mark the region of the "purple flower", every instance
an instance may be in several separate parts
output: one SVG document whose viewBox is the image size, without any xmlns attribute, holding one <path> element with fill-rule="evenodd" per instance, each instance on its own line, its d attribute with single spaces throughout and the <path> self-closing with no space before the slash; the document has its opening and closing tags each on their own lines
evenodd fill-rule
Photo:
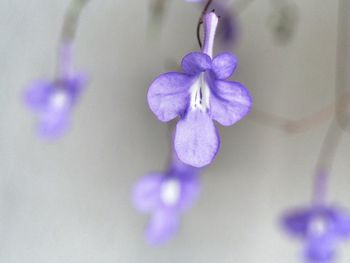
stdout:
<svg viewBox="0 0 350 263">
<path fill-rule="evenodd" d="M 160 75 L 151 85 L 148 92 L 148 102 L 150 108 L 160 121 L 166 122 L 180 116 L 180 118 L 177 124 L 174 144 L 175 150 L 180 160 L 185 163 L 195 167 L 200 167 L 210 164 L 215 157 L 218 151 L 220 143 L 218 132 L 213 121 L 214 120 L 225 126 L 232 125 L 241 119 L 249 112 L 251 105 L 251 98 L 248 91 L 241 83 L 228 81 L 225 79 L 229 78 L 237 67 L 237 58 L 230 53 L 222 53 L 212 58 L 215 31 L 218 23 L 218 17 L 212 12 L 204 16 L 205 40 L 202 52 L 193 52 L 186 55 L 182 61 L 182 66 L 184 73 L 171 72 Z"/>
<path fill-rule="evenodd" d="M 42 79 L 34 82 L 24 91 L 24 104 L 38 116 L 38 132 L 42 137 L 49 138 L 56 138 L 64 134 L 68 127 L 70 114 L 85 84 L 85 75 L 72 73 L 70 60 L 71 56 L 70 51 L 70 46 L 64 46 L 61 55 L 61 69 L 60 76 L 55 80 L 51 81 Z"/>
<path fill-rule="evenodd" d="M 335 255 L 336 246 L 339 240 L 350 237 L 350 214 L 339 208 L 334 206 L 315 205 L 307 208 L 296 209 L 290 212 L 284 217 L 282 222 L 285 229 L 290 235 L 297 237 L 305 241 L 305 246 L 304 255 L 306 260 L 310 262 L 331 262 Z"/>
<path fill-rule="evenodd" d="M 174 236 L 178 229 L 180 216 L 184 212 L 190 207 L 199 195 L 199 184 L 198 177 L 199 169 L 194 168 L 182 163 L 174 156 L 173 161 L 166 173 L 151 173 L 142 178 L 135 186 L 133 193 L 133 199 L 135 207 L 142 212 L 151 213 L 151 218 L 150 223 L 146 231 L 146 239 L 150 244 L 157 245 L 164 243 Z"/>
</svg>

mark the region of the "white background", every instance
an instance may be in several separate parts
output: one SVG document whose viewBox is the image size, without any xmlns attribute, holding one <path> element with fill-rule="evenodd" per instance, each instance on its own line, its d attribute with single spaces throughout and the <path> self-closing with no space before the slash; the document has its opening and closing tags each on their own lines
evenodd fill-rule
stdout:
<svg viewBox="0 0 350 263">
<path fill-rule="evenodd" d="M 285 209 L 298 205 L 308 204 L 311 193 L 313 170 L 328 121 L 306 133 L 291 135 L 253 122 L 247 119 L 232 127 L 220 127 L 222 146 L 215 162 L 202 175 L 202 195 L 195 207 L 184 216 L 181 230 L 174 240 L 160 248 L 149 247 L 143 240 L 143 231 L 148 218 L 136 212 L 130 203 L 130 191 L 134 183 L 146 172 L 164 170 L 169 150 L 168 125 L 157 121 L 146 105 L 146 92 L 152 79 L 169 69 L 168 64 L 181 60 L 182 56 L 196 47 L 195 26 L 200 11 L 195 5 L 179 0 L 173 0 L 158 36 L 147 36 L 149 2 L 144 0 L 114 1 L 92 1 L 83 12 L 76 42 L 75 57 L 76 67 L 90 73 L 89 85 L 74 114 L 74 123 L 69 133 L 56 143 L 45 143 L 34 134 L 34 116 L 22 106 L 20 96 L 26 84 L 35 78 L 52 77 L 55 69 L 57 40 L 68 0 L 0 0 L 0 263 L 89 263 L 180 262 L 207 263 L 211 262 L 286 263 L 298 262 L 298 242 L 288 239 L 278 226 L 278 219 Z M 266 22 L 272 8 L 268 0 L 256 0 L 239 18 L 240 37 L 236 46 L 232 49 L 240 58 L 240 65 L 234 78 L 249 87 L 254 99 L 254 107 L 293 119 L 299 119 L 315 112 L 334 100 L 337 0 L 310 0 L 296 1 L 299 8 L 299 23 L 294 39 L 286 46 L 276 45 Z M 350 208 L 349 137 L 345 136 L 340 146 L 332 174 L 330 200 Z M 350 243 L 343 244 L 338 262 L 347 263 L 350 258 Z"/>
</svg>

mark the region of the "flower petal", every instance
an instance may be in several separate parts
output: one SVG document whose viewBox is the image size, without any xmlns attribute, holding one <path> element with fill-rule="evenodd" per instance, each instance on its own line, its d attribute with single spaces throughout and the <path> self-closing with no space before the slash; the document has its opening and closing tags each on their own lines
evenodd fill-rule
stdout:
<svg viewBox="0 0 350 263">
<path fill-rule="evenodd" d="M 78 73 L 73 76 L 71 80 L 70 78 L 68 85 L 67 83 L 67 89 L 68 89 L 72 99 L 72 103 L 75 103 L 78 98 L 83 90 L 86 86 L 88 78 L 86 74 L 84 73 Z"/>
<path fill-rule="evenodd" d="M 40 117 L 39 123 L 38 126 L 38 131 L 39 135 L 45 138 L 50 139 L 55 139 L 63 135 L 67 130 L 69 126 L 68 116 L 68 112 L 45 112 Z"/>
<path fill-rule="evenodd" d="M 237 57 L 232 54 L 228 52 L 226 52 L 218 55 L 213 59 L 212 64 L 212 70 L 215 74 L 217 79 L 219 79 L 223 80 L 228 78 L 232 75 L 235 70 L 236 69 L 238 60 Z"/>
<path fill-rule="evenodd" d="M 172 210 L 159 210 L 152 215 L 151 220 L 148 227 L 146 231 L 146 238 L 149 243 L 153 245 L 160 245 L 168 241 L 175 235 L 178 230 L 179 225 L 179 221 L 178 216 L 176 212 Z"/>
<path fill-rule="evenodd" d="M 194 79 L 185 74 L 179 73 L 171 72 L 160 75 L 151 85 L 148 91 L 148 103 L 150 108 L 160 121 L 166 122 L 171 120 L 180 115 L 182 115 L 186 108 L 188 103 L 189 93 L 189 89 Z"/>
<path fill-rule="evenodd" d="M 46 107 L 50 95 L 52 91 L 52 83 L 48 81 L 44 80 L 38 80 L 25 89 L 24 94 L 24 102 L 26 106 L 34 110 L 40 110 Z"/>
<path fill-rule="evenodd" d="M 202 52 L 191 52 L 184 57 L 181 63 L 181 65 L 183 69 L 187 74 L 191 75 L 195 75 L 206 70 L 210 69 L 212 64 L 211 59 L 208 55 Z"/>
<path fill-rule="evenodd" d="M 199 110 L 195 110 L 187 113 L 185 117 L 179 121 L 177 125 L 174 144 L 175 150 L 180 160 L 189 165 L 196 167 L 202 167 L 211 163 L 217 153 L 220 144 L 217 130 L 208 114 Z"/>
<path fill-rule="evenodd" d="M 194 172 L 190 173 L 184 174 L 180 177 L 181 182 L 182 180 L 181 197 L 179 203 L 179 207 L 181 211 L 182 212 L 183 212 L 189 209 L 198 198 L 200 193 L 200 188 L 198 174 Z M 193 172 L 194 168 L 192 168 Z"/>
<path fill-rule="evenodd" d="M 212 89 L 212 93 L 210 99 L 210 112 L 213 119 L 217 121 L 221 124 L 225 126 L 229 126 L 235 123 L 240 120 L 246 115 L 247 115 L 252 105 L 252 101 L 249 93 L 247 89 L 241 84 L 236 82 L 223 81 L 219 80 L 214 82 Z"/>
<path fill-rule="evenodd" d="M 303 237 L 307 236 L 308 232 L 308 227 L 309 223 L 312 218 L 312 213 L 310 210 L 306 209 L 299 209 L 290 212 L 283 217 L 282 220 L 282 225 L 286 230 L 289 233 L 293 235 Z"/>
<path fill-rule="evenodd" d="M 163 174 L 157 173 L 154 173 L 147 175 L 137 182 L 133 190 L 132 196 L 134 205 L 136 209 L 142 212 L 148 212 L 153 210 L 157 208 L 160 201 L 159 193 L 162 180 Z"/>
<path fill-rule="evenodd" d="M 350 215 L 345 212 L 346 211 L 340 210 L 336 218 L 335 227 L 337 234 L 343 237 L 350 237 Z"/>
<path fill-rule="evenodd" d="M 322 236 L 312 237 L 308 239 L 308 241 L 307 245 L 305 249 L 305 258 L 310 262 L 324 263 L 332 261 L 335 255 L 335 246 L 336 244 L 334 239 L 333 236 L 329 235 L 324 235 Z"/>
<path fill-rule="evenodd" d="M 68 119 L 65 116 L 57 114 L 57 115 L 46 116 L 45 119 L 39 121 L 38 128 L 39 135 L 46 138 L 50 139 L 54 139 L 59 137 L 63 135 L 68 129 L 69 125 Z"/>
</svg>

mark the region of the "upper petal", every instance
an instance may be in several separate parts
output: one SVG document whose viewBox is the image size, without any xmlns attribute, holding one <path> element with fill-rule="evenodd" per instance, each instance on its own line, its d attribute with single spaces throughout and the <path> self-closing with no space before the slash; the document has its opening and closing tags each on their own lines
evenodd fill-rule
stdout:
<svg viewBox="0 0 350 263">
<path fill-rule="evenodd" d="M 213 59 L 212 64 L 212 70 L 215 74 L 217 79 L 221 79 L 221 80 L 229 78 L 233 73 L 236 69 L 238 60 L 236 56 L 228 52 L 225 52 L 218 55 Z"/>
<path fill-rule="evenodd" d="M 146 238 L 149 243 L 155 245 L 160 245 L 166 242 L 172 238 L 176 233 L 178 229 L 179 225 L 179 221 L 178 214 L 172 210 L 162 209 L 157 211 L 152 215 L 151 220 L 148 227 L 146 231 Z"/>
<path fill-rule="evenodd" d="M 180 120 L 177 125 L 174 144 L 175 150 L 180 160 L 187 164 L 196 167 L 202 167 L 211 163 L 215 156 L 219 148 L 220 143 L 217 130 L 208 114 L 199 110 L 190 110 L 183 119 Z"/>
<path fill-rule="evenodd" d="M 247 89 L 241 84 L 237 82 L 223 81 L 219 80 L 214 82 L 211 89 L 212 91 L 210 99 L 210 112 L 213 119 L 217 121 L 224 126 L 228 126 L 233 124 L 242 119 L 249 111 L 251 107 L 252 103 L 251 97 Z"/>
<path fill-rule="evenodd" d="M 160 75 L 151 85 L 148 91 L 148 103 L 150 108 L 160 121 L 168 121 L 180 115 L 182 115 L 186 108 L 188 103 L 189 93 L 189 89 L 194 79 L 185 74 L 179 73 L 171 72 Z"/>
<path fill-rule="evenodd" d="M 148 175 L 147 175 L 139 180 L 134 187 L 132 196 L 134 205 L 139 211 L 143 212 L 147 212 L 156 209 L 158 206 L 160 201 L 159 196 L 160 188 L 162 180 L 163 174 L 157 173 L 153 173 Z"/>
<path fill-rule="evenodd" d="M 181 65 L 183 69 L 187 74 L 191 75 L 195 75 L 211 68 L 211 58 L 206 54 L 202 52 L 191 52 L 184 57 L 181 63 Z"/>
</svg>

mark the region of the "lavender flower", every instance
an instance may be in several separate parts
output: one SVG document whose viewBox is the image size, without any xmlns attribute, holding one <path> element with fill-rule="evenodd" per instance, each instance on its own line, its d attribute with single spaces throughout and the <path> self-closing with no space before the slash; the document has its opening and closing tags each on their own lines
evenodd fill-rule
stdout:
<svg viewBox="0 0 350 263">
<path fill-rule="evenodd" d="M 291 235 L 299 238 L 305 241 L 304 255 L 306 260 L 309 262 L 316 262 L 321 263 L 330 262 L 334 259 L 336 246 L 338 242 L 342 239 L 350 237 L 350 214 L 339 208 L 334 206 L 314 205 L 313 206 L 294 210 L 288 213 L 283 219 L 283 225 L 286 231 Z"/>
<path fill-rule="evenodd" d="M 81 74 L 72 73 L 71 66 L 71 47 L 67 45 L 62 48 L 60 71 L 61 69 L 60 76 L 55 80 L 51 81 L 43 79 L 36 81 L 27 88 L 24 93 L 24 104 L 38 116 L 38 132 L 42 137 L 49 138 L 56 138 L 64 134 L 68 127 L 70 114 L 85 84 L 85 77 Z"/>
<path fill-rule="evenodd" d="M 142 212 L 151 213 L 151 218 L 150 223 L 146 231 L 146 239 L 150 244 L 157 245 L 164 243 L 173 237 L 178 231 L 180 215 L 190 207 L 199 195 L 199 184 L 198 177 L 199 169 L 194 168 L 184 164 L 174 155 L 172 163 L 166 173 L 151 173 L 142 178 L 136 185 L 133 192 L 133 199 L 135 207 Z"/>
<path fill-rule="evenodd" d="M 215 32 L 218 24 L 218 18 L 214 12 L 204 15 L 205 40 L 202 52 L 193 52 L 186 55 L 182 61 L 182 66 L 184 73 L 171 72 L 160 75 L 151 85 L 148 92 L 148 102 L 150 108 L 160 121 L 167 122 L 179 116 L 180 119 L 177 125 L 174 144 L 175 150 L 180 160 L 189 165 L 196 167 L 202 167 L 212 162 L 218 152 L 220 143 L 218 132 L 213 121 L 214 120 L 225 126 L 232 125 L 244 117 L 250 109 L 252 103 L 249 93 L 245 87 L 240 83 L 236 82 L 226 81 L 232 74 L 237 66 L 237 58 L 230 53 L 222 53 L 213 58 L 212 56 Z"/>
</svg>

